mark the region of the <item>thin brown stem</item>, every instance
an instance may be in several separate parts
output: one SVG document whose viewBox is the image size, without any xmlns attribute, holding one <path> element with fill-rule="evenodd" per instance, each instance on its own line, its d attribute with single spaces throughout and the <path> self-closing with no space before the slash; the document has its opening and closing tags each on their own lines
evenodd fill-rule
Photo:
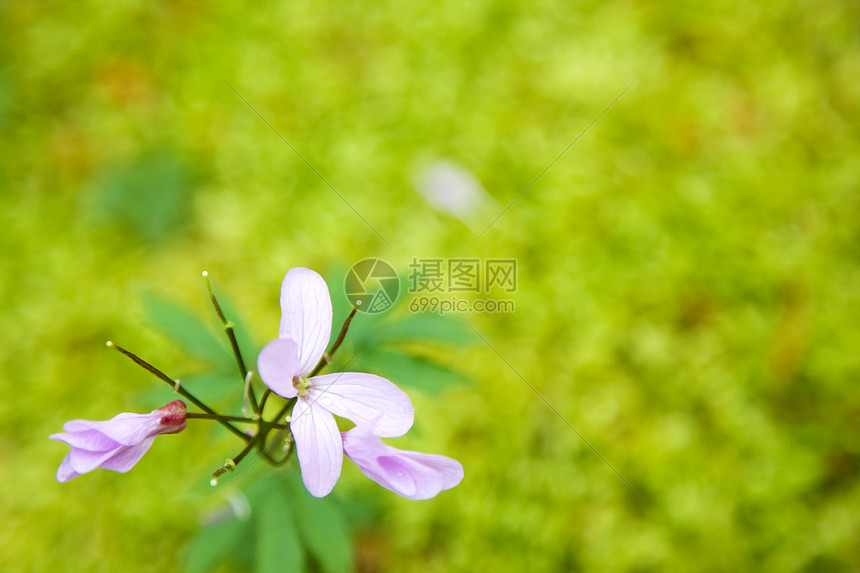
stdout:
<svg viewBox="0 0 860 573">
<path fill-rule="evenodd" d="M 259 406 L 259 415 L 262 417 L 264 410 L 266 404 L 269 397 L 273 392 L 267 387 L 262 396 Z"/>
<path fill-rule="evenodd" d="M 235 422 L 239 423 L 258 424 L 259 420 L 249 418 L 234 416 L 215 415 L 211 414 L 186 413 L 186 419 L 214 420 L 218 421 L 222 420 Z M 288 429 L 289 427 L 283 424 L 269 423 L 271 427 L 279 429 Z"/>
<path fill-rule="evenodd" d="M 158 378 L 166 382 L 178 393 L 187 399 L 206 413 L 218 416 L 218 414 L 198 399 L 187 390 L 176 380 L 172 379 L 160 370 L 131 352 L 108 340 L 107 346 L 116 350 Z M 228 421 L 223 420 L 216 420 L 234 434 L 247 442 L 252 439 Z"/>
<path fill-rule="evenodd" d="M 237 456 L 233 458 L 234 464 L 239 464 L 246 455 L 253 449 L 254 445 L 254 440 L 252 440 Z"/>
<path fill-rule="evenodd" d="M 334 354 L 343 342 L 351 322 L 357 311 L 362 301 L 358 301 L 346 319 L 341 329 L 338 337 L 330 350 L 324 354 L 314 369 L 310 374 L 309 377 L 315 376 L 327 365 L 331 363 Z"/>
<path fill-rule="evenodd" d="M 253 449 L 259 438 L 259 434 L 251 440 L 239 454 L 233 458 L 226 461 L 224 465 L 213 473 L 211 483 L 212 485 L 216 485 L 219 477 L 225 473 L 234 471 L 236 467 L 249 452 Z"/>
<path fill-rule="evenodd" d="M 284 418 L 288 410 L 294 406 L 298 398 L 293 398 L 288 400 L 276 416 L 272 418 L 273 422 L 262 422 L 260 426 L 260 434 L 268 434 L 269 430 L 277 425 L 280 426 L 277 422 Z M 265 444 L 265 438 L 259 444 L 259 448 L 262 455 L 266 455 L 273 442 L 268 445 Z M 289 429 L 288 425 L 286 429 L 282 429 L 276 440 L 281 438 Z M 267 455 L 267 459 L 271 458 Z"/>
<path fill-rule="evenodd" d="M 220 305 L 212 289 L 210 279 L 209 281 L 208 272 L 204 271 L 202 274 L 206 284 L 209 297 L 215 311 L 223 326 L 224 330 L 232 350 L 244 385 L 247 380 L 248 372 L 241 354 L 234 330 L 234 324 L 226 318 Z M 251 405 L 254 412 L 259 414 L 260 410 L 254 393 L 252 388 L 248 385 L 248 393 Z"/>
<path fill-rule="evenodd" d="M 282 419 L 286 414 L 289 409 L 292 408 L 297 401 L 297 398 L 291 398 L 287 402 L 273 419 L 276 421 Z"/>
<path fill-rule="evenodd" d="M 283 458 L 279 459 L 275 459 L 271 453 L 266 450 L 263 454 L 265 458 L 271 465 L 275 467 L 279 467 L 285 464 L 290 458 L 295 448 L 291 446 L 289 450 L 285 454 Z"/>
</svg>

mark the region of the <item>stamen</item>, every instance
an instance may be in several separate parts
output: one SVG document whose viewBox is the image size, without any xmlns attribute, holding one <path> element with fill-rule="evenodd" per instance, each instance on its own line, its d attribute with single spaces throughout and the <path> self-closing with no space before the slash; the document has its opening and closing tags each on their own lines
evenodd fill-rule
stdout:
<svg viewBox="0 0 860 573">
<path fill-rule="evenodd" d="M 292 380 L 292 384 L 297 390 L 298 396 L 304 397 L 308 395 L 308 392 L 311 385 L 310 381 L 306 378 L 303 378 L 298 376 L 294 376 Z"/>
</svg>

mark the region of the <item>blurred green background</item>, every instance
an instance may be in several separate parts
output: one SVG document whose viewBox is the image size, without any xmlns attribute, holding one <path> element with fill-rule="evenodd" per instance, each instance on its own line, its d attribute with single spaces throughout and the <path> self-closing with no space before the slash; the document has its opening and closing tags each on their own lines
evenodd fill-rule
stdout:
<svg viewBox="0 0 860 573">
<path fill-rule="evenodd" d="M 4 571 L 147 571 L 180 569 L 199 526 L 242 487 L 210 489 L 208 475 L 238 448 L 227 433 L 199 422 L 177 436 L 164 437 L 126 476 L 100 470 L 61 485 L 53 476 L 68 448 L 46 438 L 70 418 L 106 419 L 121 411 L 146 412 L 173 398 L 170 390 L 103 345 L 111 338 L 180 378 L 203 370 L 153 324 L 146 296 L 172 301 L 214 326 L 199 271 L 207 269 L 258 347 L 277 335 L 279 283 L 290 266 L 308 266 L 330 276 L 362 257 L 383 257 L 405 273 L 412 257 L 512 257 L 520 267 L 515 313 L 460 315 L 487 341 L 430 349 L 432 359 L 460 371 L 471 383 L 410 391 L 416 407 L 416 430 L 392 445 L 451 456 L 464 463 L 466 478 L 460 486 L 424 503 L 405 500 L 370 483 L 348 462 L 335 494 L 349 509 L 355 571 L 860 571 L 860 138 L 860 10 L 855 2 L 714 3 L 586 2 L 194 2 L 172 2 L 5 2 L 0 5 L 0 432 L 0 568 Z M 432 207 L 416 190 L 416 173 L 438 158 L 459 166 L 487 189 L 483 207 L 457 219 Z M 632 82 L 630 89 L 487 230 L 489 224 Z M 636 494 L 523 382 L 527 381 L 636 488 Z M 232 86 L 342 195 L 343 201 L 233 92 Z"/>
</svg>

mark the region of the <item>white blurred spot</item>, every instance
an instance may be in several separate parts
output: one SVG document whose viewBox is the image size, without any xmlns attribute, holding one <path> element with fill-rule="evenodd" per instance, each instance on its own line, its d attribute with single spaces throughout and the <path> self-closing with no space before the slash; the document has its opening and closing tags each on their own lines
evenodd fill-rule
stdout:
<svg viewBox="0 0 860 573">
<path fill-rule="evenodd" d="M 433 207 L 440 211 L 453 216 L 465 222 L 471 219 L 493 201 L 475 176 L 463 167 L 444 160 L 439 160 L 419 171 L 415 184 L 418 191 Z"/>
<path fill-rule="evenodd" d="M 241 521 L 245 521 L 251 516 L 251 507 L 246 496 L 242 492 L 237 490 L 230 495 L 227 499 L 236 518 Z"/>
</svg>

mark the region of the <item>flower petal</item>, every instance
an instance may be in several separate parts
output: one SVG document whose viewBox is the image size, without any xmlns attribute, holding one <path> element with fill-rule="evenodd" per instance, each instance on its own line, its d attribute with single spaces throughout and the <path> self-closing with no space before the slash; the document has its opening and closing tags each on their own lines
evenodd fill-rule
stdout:
<svg viewBox="0 0 860 573">
<path fill-rule="evenodd" d="M 462 481 L 464 474 L 462 465 L 450 458 L 443 456 L 400 450 L 384 444 L 372 435 L 370 428 L 358 426 L 352 430 L 342 435 L 344 451 L 348 457 L 356 463 L 364 474 L 382 486 L 404 497 L 415 500 L 422 500 L 434 497 L 442 491 L 456 486 Z"/>
<path fill-rule="evenodd" d="M 343 460 L 341 439 L 333 415 L 320 406 L 314 404 L 301 397 L 296 403 L 292 412 L 290 425 L 294 438 L 304 484 L 310 493 L 316 497 L 322 497 L 330 493 L 340 476 Z"/>
<path fill-rule="evenodd" d="M 299 346 L 300 376 L 307 377 L 319 361 L 327 346 L 331 336 L 332 310 L 331 300 L 327 285 L 321 276 L 314 271 L 306 268 L 297 267 L 290 270 L 286 275 L 282 285 L 280 300 L 282 314 L 278 338 L 286 338 L 295 341 Z"/>
<path fill-rule="evenodd" d="M 70 433 L 79 433 L 94 430 L 123 445 L 130 446 L 138 443 L 150 436 L 161 433 L 162 428 L 158 422 L 164 414 L 157 410 L 147 414 L 122 413 L 109 420 L 103 421 L 73 420 L 64 424 L 63 429 Z"/>
<path fill-rule="evenodd" d="M 70 460 L 71 453 L 67 454 L 57 471 L 56 478 L 58 482 L 63 483 L 81 475 L 72 468 Z"/>
<path fill-rule="evenodd" d="M 116 471 L 122 473 L 128 472 L 138 462 L 151 446 L 155 437 L 153 436 L 134 446 L 122 448 L 109 458 L 100 464 L 100 468 Z"/>
<path fill-rule="evenodd" d="M 124 449 L 128 448 L 128 446 L 119 446 L 113 450 L 93 452 L 78 448 L 72 448 L 69 459 L 72 469 L 79 474 L 87 473 L 101 466 L 104 462 L 117 454 Z"/>
<path fill-rule="evenodd" d="M 413 424 L 414 410 L 410 400 L 406 394 L 387 379 L 370 374 L 345 372 L 312 377 L 309 392 L 309 398 L 330 412 L 353 421 L 357 425 L 366 425 L 372 427 L 374 435 L 381 437 L 399 437 L 406 433 Z"/>
<path fill-rule="evenodd" d="M 75 448 L 81 448 L 90 451 L 97 451 L 102 452 L 114 449 L 122 445 L 118 442 L 106 436 L 97 430 L 90 429 L 68 433 L 51 434 L 48 438 L 65 443 Z"/>
<path fill-rule="evenodd" d="M 264 383 L 275 393 L 286 398 L 296 397 L 297 392 L 292 382 L 293 377 L 300 375 L 300 366 L 297 343 L 288 339 L 278 339 L 265 346 L 259 355 L 257 365 L 260 376 Z"/>
</svg>

